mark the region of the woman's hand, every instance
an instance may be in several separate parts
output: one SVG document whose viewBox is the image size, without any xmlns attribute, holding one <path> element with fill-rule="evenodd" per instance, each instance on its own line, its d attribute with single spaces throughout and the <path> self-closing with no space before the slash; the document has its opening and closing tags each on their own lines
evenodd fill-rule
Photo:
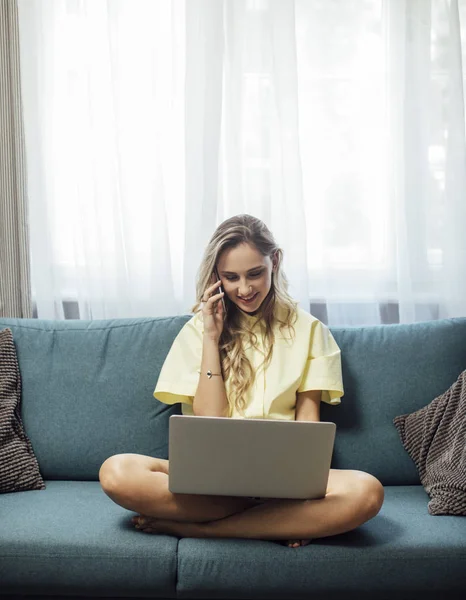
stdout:
<svg viewBox="0 0 466 600">
<path fill-rule="evenodd" d="M 202 300 L 202 308 L 204 327 L 204 334 L 215 341 L 219 340 L 223 330 L 224 318 L 224 311 L 222 299 L 224 295 L 224 291 L 219 293 L 218 289 L 221 284 L 221 280 L 218 280 L 205 291 Z M 212 277 L 212 281 L 216 278 Z"/>
</svg>

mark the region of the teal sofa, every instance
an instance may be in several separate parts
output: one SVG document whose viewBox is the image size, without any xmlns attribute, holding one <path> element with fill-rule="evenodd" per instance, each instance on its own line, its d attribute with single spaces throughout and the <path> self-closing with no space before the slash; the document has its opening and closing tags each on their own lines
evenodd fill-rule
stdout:
<svg viewBox="0 0 466 600">
<path fill-rule="evenodd" d="M 449 387 L 466 367 L 466 317 L 415 324 L 330 329 L 342 351 L 343 373 L 346 393 L 339 407 L 322 405 L 322 418 L 338 424 L 332 467 L 364 470 L 378 477 L 385 486 L 385 502 L 377 517 L 348 534 L 315 540 L 307 547 L 292 549 L 271 541 L 232 539 L 181 539 L 140 533 L 129 524 L 132 513 L 114 504 L 102 491 L 97 477 L 101 463 L 112 454 L 131 452 L 167 458 L 169 416 L 180 412 L 180 405 L 169 407 L 154 400 L 152 393 L 170 344 L 189 316 L 89 321 L 51 321 L 31 319 L 0 319 L 0 330 L 8 326 L 13 332 L 23 384 L 22 417 L 46 484 L 46 490 L 0 494 L 0 596 L 86 597 L 223 598 L 395 599 L 466 598 L 466 518 L 451 516 L 430 516 L 427 509 L 428 499 L 415 467 L 401 443 L 392 418 L 424 406 Z"/>
</svg>

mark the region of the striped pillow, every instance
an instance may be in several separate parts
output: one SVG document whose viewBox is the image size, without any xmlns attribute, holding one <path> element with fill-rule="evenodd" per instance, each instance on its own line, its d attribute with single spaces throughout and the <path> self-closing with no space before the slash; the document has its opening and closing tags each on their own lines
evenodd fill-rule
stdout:
<svg viewBox="0 0 466 600">
<path fill-rule="evenodd" d="M 21 391 L 21 378 L 11 329 L 4 329 L 0 334 L 0 493 L 45 489 L 45 485 L 39 470 L 38 463 L 33 451 L 31 443 L 24 430 L 20 413 Z"/>
</svg>

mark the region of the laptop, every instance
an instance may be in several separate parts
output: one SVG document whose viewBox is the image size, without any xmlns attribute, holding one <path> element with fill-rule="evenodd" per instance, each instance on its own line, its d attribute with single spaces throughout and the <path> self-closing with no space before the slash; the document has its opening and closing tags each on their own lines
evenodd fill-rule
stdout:
<svg viewBox="0 0 466 600">
<path fill-rule="evenodd" d="M 306 499 L 325 497 L 337 425 L 331 422 L 313 422 L 258 419 L 238 419 L 222 417 L 211 417 L 172 415 L 169 421 L 169 490 L 174 493 L 271 498 Z"/>
</svg>

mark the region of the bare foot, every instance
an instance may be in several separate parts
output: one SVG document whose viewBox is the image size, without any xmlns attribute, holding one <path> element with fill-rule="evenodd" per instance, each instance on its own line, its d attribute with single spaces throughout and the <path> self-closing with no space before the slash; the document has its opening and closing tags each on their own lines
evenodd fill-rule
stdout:
<svg viewBox="0 0 466 600">
<path fill-rule="evenodd" d="M 295 548 L 309 545 L 311 541 L 310 539 L 302 539 L 300 540 L 289 540 L 283 545 L 286 545 L 291 548 Z"/>
<path fill-rule="evenodd" d="M 140 515 L 132 518 L 132 524 L 139 530 L 145 533 L 170 535 L 178 537 L 193 537 L 197 538 L 208 537 L 208 532 L 204 523 L 195 523 L 181 522 L 161 519 Z M 308 545 L 312 540 L 300 539 L 302 540 L 290 540 L 280 543 L 291 548 L 296 548 Z"/>
<path fill-rule="evenodd" d="M 144 533 L 172 535 L 178 537 L 206 537 L 203 530 L 203 523 L 191 523 L 160 519 L 141 515 L 132 518 L 132 522 L 136 529 L 143 531 Z"/>
</svg>

